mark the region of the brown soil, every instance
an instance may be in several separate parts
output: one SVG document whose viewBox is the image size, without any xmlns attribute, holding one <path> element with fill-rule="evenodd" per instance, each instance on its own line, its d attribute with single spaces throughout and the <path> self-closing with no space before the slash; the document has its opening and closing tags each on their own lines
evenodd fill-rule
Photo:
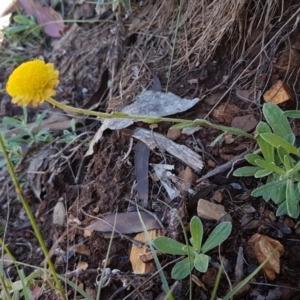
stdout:
<svg viewBox="0 0 300 300">
<path fill-rule="evenodd" d="M 298 20 L 294 14 L 300 7 L 297 1 L 240 1 L 204 1 L 205 10 L 196 0 L 184 4 L 181 11 L 177 1 L 146 1 L 141 7 L 135 2 L 129 17 L 125 19 L 125 13 L 115 14 L 107 6 L 99 17 L 94 11 L 94 4 L 69 4 L 73 1 L 64 1 L 65 11 L 64 19 L 72 19 L 81 14 L 82 19 L 103 20 L 107 22 L 80 22 L 68 25 L 62 38 L 54 39 L 45 36 L 43 46 L 35 42 L 24 43 L 22 53 L 26 61 L 41 55 L 47 61 L 53 62 L 61 74 L 56 99 L 74 106 L 103 111 L 116 111 L 133 102 L 137 95 L 153 86 L 153 76 L 159 80 L 162 90 L 190 99 L 203 97 L 202 101 L 191 109 L 174 117 L 188 119 L 205 118 L 213 123 L 231 126 L 233 118 L 250 115 L 258 121 L 262 119 L 262 94 L 278 80 L 283 80 L 290 88 L 295 100 L 283 105 L 283 109 L 297 107 L 300 84 L 298 77 L 300 62 L 300 41 Z M 79 276 L 68 277 L 96 299 L 97 285 L 109 248 L 107 267 L 120 270 L 122 275 L 111 275 L 111 283 L 101 289 L 101 299 L 163 299 L 161 282 L 155 268 L 146 274 L 133 274 L 129 256 L 135 233 L 115 236 L 109 249 L 110 237 L 104 232 L 94 231 L 89 235 L 84 229 L 96 219 L 116 212 L 121 213 L 131 209 L 136 197 L 135 155 L 137 140 L 131 138 L 135 127 L 150 128 L 141 122 L 121 130 L 106 130 L 101 140 L 94 147 L 93 155 L 85 157 L 89 142 L 100 126 L 99 120 L 74 116 L 77 121 L 77 135 L 86 132 L 89 141 L 69 145 L 56 143 L 44 144 L 28 151 L 18 173 L 26 195 L 47 245 L 51 251 L 57 272 L 63 275 L 75 270 L 84 261 L 87 267 Z M 240 292 L 239 299 L 298 299 L 300 285 L 299 232 L 296 220 L 286 217 L 275 217 L 276 205 L 250 196 L 252 189 L 262 183 L 252 178 L 233 178 L 231 167 L 197 184 L 196 180 L 254 146 L 252 140 L 240 137 L 230 136 L 211 146 L 220 132 L 207 126 L 191 135 L 181 134 L 174 142 L 187 146 L 202 156 L 204 167 L 200 173 L 193 172 L 192 188 L 196 195 L 186 192 L 171 201 L 161 183 L 152 176 L 153 169 L 149 166 L 149 187 L 148 194 L 151 204 L 147 209 L 158 216 L 164 227 L 163 234 L 183 241 L 182 229 L 179 222 L 174 221 L 170 207 L 177 210 L 187 229 L 189 220 L 197 214 L 196 207 L 199 198 L 221 203 L 232 220 L 233 231 L 220 248 L 210 252 L 211 262 L 207 273 L 192 272 L 200 283 L 192 286 L 193 299 L 208 299 L 214 286 L 221 255 L 225 260 L 225 268 L 230 280 L 234 285 L 237 256 L 240 247 L 244 249 L 245 262 L 242 268 L 244 278 L 259 265 L 252 247 L 248 243 L 252 235 L 259 233 L 279 241 L 284 247 L 284 254 L 280 260 L 280 272 L 271 282 L 262 271 Z M 17 198 L 6 170 L 2 169 L 0 175 L 1 184 L 0 199 L 0 222 L 6 226 L 5 242 L 17 261 L 25 263 L 24 272 L 29 275 L 44 259 L 31 227 Z M 163 163 L 175 166 L 174 174 L 178 176 L 186 169 L 186 164 L 157 148 L 150 152 L 149 163 Z M 37 177 L 27 175 L 28 165 L 33 158 L 51 148 L 53 157 L 43 157 L 44 165 L 37 169 L 43 174 Z M 53 208 L 61 200 L 68 216 L 65 226 L 53 226 Z M 1 116 L 20 117 L 21 110 L 11 105 L 7 95 L 1 95 Z M 187 279 L 179 282 L 174 290 L 175 299 L 188 299 L 189 284 Z M 48 108 L 52 115 L 64 113 L 47 106 L 40 108 L 29 108 L 29 122 L 34 121 L 39 110 Z M 0 81 L 3 86 L 16 64 L 8 64 L 0 71 Z M 223 275 L 217 294 L 221 299 L 229 290 L 228 280 Z M 153 130 L 166 136 L 172 123 L 161 123 Z M 203 219 L 206 237 L 217 223 Z M 45 290 L 39 299 L 58 299 L 52 290 Z M 171 279 L 171 263 L 163 270 L 171 287 L 176 282 Z M 68 285 L 66 289 L 69 299 L 83 299 Z M 16 270 L 11 266 L 5 270 L 11 280 L 18 280 Z M 177 258 L 161 254 L 159 258 L 162 266 Z M 181 12 L 175 50 L 172 54 L 177 17 Z M 2 47 L 17 52 L 21 50 L 4 40 Z M 124 276 L 130 281 L 129 288 L 122 288 Z M 63 134 L 62 129 L 53 131 L 58 138 Z M 111 89 L 107 89 L 109 82 L 114 84 Z M 295 133 L 300 130 L 295 122 Z M 55 9 L 60 12 L 59 4 Z"/>
</svg>

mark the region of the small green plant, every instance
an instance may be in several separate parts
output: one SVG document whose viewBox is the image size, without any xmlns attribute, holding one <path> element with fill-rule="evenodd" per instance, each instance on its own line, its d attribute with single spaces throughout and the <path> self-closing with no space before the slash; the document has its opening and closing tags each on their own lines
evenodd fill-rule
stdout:
<svg viewBox="0 0 300 300">
<path fill-rule="evenodd" d="M 26 277 L 23 270 L 18 270 L 18 273 L 21 279 L 14 282 L 13 282 L 7 279 L 5 279 L 5 289 L 0 283 L 0 288 L 1 292 L 0 295 L 0 299 L 7 299 L 7 296 L 11 298 L 8 299 L 20 299 L 24 297 L 24 299 L 34 299 L 32 295 L 32 290 L 35 286 L 36 285 L 36 281 L 40 280 L 42 276 L 42 273 L 38 272 L 34 272 L 30 274 L 30 275 Z M 5 292 L 7 290 L 10 296 L 6 295 Z"/>
<path fill-rule="evenodd" d="M 265 201 L 271 200 L 275 203 L 279 205 L 276 213 L 277 217 L 286 214 L 294 218 L 298 217 L 300 212 L 299 208 L 300 194 L 300 149 L 295 146 L 295 137 L 286 115 L 277 105 L 268 103 L 263 105 L 263 112 L 266 122 L 261 122 L 256 126 L 255 138 L 259 146 L 261 154 L 256 153 L 252 153 L 245 156 L 246 160 L 253 166 L 242 167 L 234 171 L 234 176 L 253 176 L 257 178 L 267 177 L 266 183 L 252 191 L 252 196 L 257 197 L 262 196 Z"/>
<path fill-rule="evenodd" d="M 42 34 L 41 27 L 42 26 L 38 25 L 34 17 L 30 16 L 24 16 L 20 14 L 17 15 L 13 17 L 15 24 L 10 27 L 4 29 L 3 31 L 5 35 L 9 38 L 14 38 L 12 39 L 23 41 L 27 41 L 35 38 L 40 39 Z"/>
<path fill-rule="evenodd" d="M 37 118 L 35 122 L 29 127 L 28 120 L 28 113 L 26 107 L 23 107 L 23 116 L 19 120 L 14 118 L 8 117 L 3 118 L 2 126 L 1 130 L 4 137 L 5 135 L 5 145 L 10 159 L 15 166 L 23 156 L 24 152 L 22 148 L 24 146 L 30 146 L 39 142 L 49 142 L 53 140 L 53 138 L 51 134 L 47 128 L 40 129 L 41 122 L 46 118 L 47 111 L 43 111 Z M 0 168 L 5 164 L 5 160 L 0 160 Z M 8 135 L 9 131 L 14 129 L 16 133 L 10 134 Z"/>
<path fill-rule="evenodd" d="M 173 267 L 171 274 L 172 278 L 178 280 L 186 278 L 192 271 L 194 267 L 201 272 L 206 272 L 207 270 L 210 257 L 206 253 L 220 244 L 225 241 L 231 232 L 232 226 L 231 222 L 223 222 L 216 226 L 204 244 L 202 245 L 203 234 L 204 234 L 202 222 L 198 217 L 194 216 L 190 222 L 190 227 L 191 237 L 190 242 L 192 246 L 184 244 L 170 238 L 162 236 L 154 239 L 153 242 L 154 246 L 161 252 L 174 255 L 182 255 L 187 256 Z"/>
</svg>

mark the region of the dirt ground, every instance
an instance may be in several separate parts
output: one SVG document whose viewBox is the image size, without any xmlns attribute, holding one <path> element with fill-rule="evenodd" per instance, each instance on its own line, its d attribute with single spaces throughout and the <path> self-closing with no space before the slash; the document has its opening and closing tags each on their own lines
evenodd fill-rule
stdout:
<svg viewBox="0 0 300 300">
<path fill-rule="evenodd" d="M 262 182 L 253 178 L 239 178 L 232 176 L 233 169 L 246 163 L 242 159 L 233 164 L 235 158 L 256 146 L 253 140 L 229 135 L 212 145 L 221 132 L 207 126 L 191 134 L 180 131 L 170 132 L 171 123 L 160 123 L 155 126 L 139 122 L 120 130 L 105 130 L 102 137 L 93 147 L 92 155 L 85 156 L 91 141 L 101 125 L 100 119 L 67 114 L 50 106 L 36 107 L 28 108 L 29 122 L 33 122 L 42 110 L 48 109 L 47 119 L 55 118 L 49 126 L 55 137 L 62 137 L 64 129 L 69 129 L 71 117 L 76 121 L 76 134 L 83 137 L 72 143 L 44 143 L 26 150 L 22 163 L 18 165 L 17 172 L 28 200 L 53 259 L 58 274 L 65 275 L 96 299 L 99 278 L 105 261 L 108 268 L 120 270 L 119 275 L 110 275 L 111 282 L 101 290 L 101 299 L 163 299 L 161 281 L 152 261 L 150 270 L 141 275 L 133 272 L 130 256 L 132 242 L 137 233 L 116 234 L 110 247 L 110 234 L 98 227 L 92 232 L 85 229 L 100 217 L 130 212 L 137 197 L 137 139 L 133 138 L 136 128 L 149 129 L 188 147 L 203 159 L 203 169 L 197 171 L 164 150 L 157 148 L 141 158 L 147 162 L 148 186 L 146 191 L 148 204 L 145 209 L 156 215 L 163 225 L 162 234 L 183 241 L 182 227 L 172 214 L 175 208 L 187 229 L 190 219 L 197 214 L 197 201 L 201 198 L 222 205 L 226 212 L 226 219 L 233 223 L 233 231 L 221 247 L 210 252 L 211 260 L 206 274 L 193 270 L 197 282 L 192 285 L 193 299 L 208 299 L 215 283 L 221 256 L 225 258 L 225 268 L 231 285 L 235 284 L 238 253 L 242 246 L 244 259 L 241 269 L 244 278 L 260 265 L 249 241 L 256 232 L 274 239 L 283 245 L 284 253 L 280 259 L 280 272 L 271 280 L 261 271 L 245 286 L 236 299 L 299 299 L 300 279 L 300 233 L 297 220 L 286 217 L 276 217 L 276 205 L 250 196 L 251 191 Z M 4 56 L 10 51 L 22 55 L 25 61 L 41 56 L 46 61 L 53 62 L 60 73 L 60 81 L 55 99 L 73 106 L 109 112 L 119 110 L 134 102 L 137 96 L 147 90 L 173 93 L 181 98 L 201 100 L 190 109 L 172 116 L 191 120 L 203 117 L 213 123 L 231 126 L 237 122 L 250 133 L 262 118 L 262 95 L 280 79 L 288 85 L 292 99 L 282 105 L 282 109 L 298 107 L 300 54 L 299 16 L 300 8 L 298 1 L 230 1 L 181 1 L 153 1 L 133 2 L 130 11 L 112 12 L 110 5 L 105 5 L 96 13 L 94 4 L 64 0 L 53 8 L 66 20 L 78 20 L 67 23 L 61 38 L 54 38 L 44 35 L 42 40 L 23 41 L 21 46 L 4 38 L 1 49 Z M 0 176 L 0 224 L 6 226 L 5 242 L 17 261 L 24 263 L 24 274 L 30 274 L 44 259 L 29 222 L 15 193 L 5 168 L 1 169 Z M 191 188 L 172 199 L 154 172 L 152 164 L 174 165 L 173 175 L 187 181 Z M 12 105 L 6 94 L 1 94 L 1 116 L 19 117 L 22 110 Z M 175 282 L 171 277 L 172 261 L 177 257 L 159 254 L 161 266 L 171 263 L 163 270 L 171 287 Z M 188 278 L 177 283 L 174 292 L 175 299 L 187 299 L 189 292 Z M 53 226 L 53 215 L 58 202 L 63 204 L 65 220 L 62 226 Z M 10 73 L 19 62 L 1 64 L 0 82 L 3 88 Z M 220 299 L 230 290 L 228 279 L 223 275 L 217 294 Z M 206 238 L 218 222 L 202 217 Z M 39 299 L 57 299 L 55 292 L 45 289 Z M 66 291 L 69 299 L 83 299 L 68 285 Z M 18 280 L 14 267 L 10 266 L 5 270 L 12 280 Z M 204 180 L 200 179 L 215 168 L 217 173 Z M 295 122 L 292 129 L 299 135 L 299 124 Z M 130 283 L 127 289 L 123 287 L 125 277 Z M 72 272 L 83 266 L 78 276 Z M 228 162 L 232 162 L 227 168 L 218 169 Z M 32 160 L 44 163 L 33 165 Z"/>
</svg>

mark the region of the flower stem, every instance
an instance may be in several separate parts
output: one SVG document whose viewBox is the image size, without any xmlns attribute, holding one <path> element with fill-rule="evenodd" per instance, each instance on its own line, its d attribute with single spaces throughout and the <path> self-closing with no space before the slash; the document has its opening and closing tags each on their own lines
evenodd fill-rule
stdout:
<svg viewBox="0 0 300 300">
<path fill-rule="evenodd" d="M 46 101 L 53 105 L 65 111 L 74 112 L 72 113 L 77 113 L 89 116 L 93 116 L 104 119 L 110 119 L 114 118 L 119 119 L 127 119 L 136 120 L 151 124 L 153 123 L 168 122 L 180 124 L 180 128 L 192 127 L 203 126 L 207 126 L 229 133 L 254 139 L 253 135 L 249 134 L 243 130 L 235 128 L 219 125 L 214 124 L 206 120 L 200 119 L 193 120 L 174 118 L 169 118 L 153 116 L 137 115 L 133 115 L 120 112 L 116 112 L 108 113 L 98 112 L 86 109 L 72 107 L 59 102 L 52 98 L 48 98 Z"/>
<path fill-rule="evenodd" d="M 7 165 L 8 170 L 16 191 L 21 201 L 23 207 L 29 219 L 37 239 L 45 257 L 47 261 L 52 275 L 56 285 L 56 288 L 60 294 L 62 299 L 66 300 L 65 294 L 59 281 L 53 263 L 50 258 L 48 254 L 48 250 L 46 246 L 43 238 L 30 207 L 25 197 L 22 189 L 18 180 L 12 164 L 9 158 L 6 150 L 4 138 L 1 132 L 0 135 L 0 148 L 2 152 Z"/>
</svg>

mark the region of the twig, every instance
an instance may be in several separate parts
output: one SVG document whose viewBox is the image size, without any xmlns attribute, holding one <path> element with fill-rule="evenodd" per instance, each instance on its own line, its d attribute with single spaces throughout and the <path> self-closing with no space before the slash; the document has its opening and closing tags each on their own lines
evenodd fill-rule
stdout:
<svg viewBox="0 0 300 300">
<path fill-rule="evenodd" d="M 237 161 L 244 159 L 244 156 L 250 152 L 252 150 L 250 149 L 247 150 L 241 154 L 235 157 L 226 163 L 218 167 L 217 167 L 203 176 L 199 179 L 197 180 L 197 184 L 198 183 L 204 180 L 216 175 L 225 171 L 232 167 Z"/>
</svg>

